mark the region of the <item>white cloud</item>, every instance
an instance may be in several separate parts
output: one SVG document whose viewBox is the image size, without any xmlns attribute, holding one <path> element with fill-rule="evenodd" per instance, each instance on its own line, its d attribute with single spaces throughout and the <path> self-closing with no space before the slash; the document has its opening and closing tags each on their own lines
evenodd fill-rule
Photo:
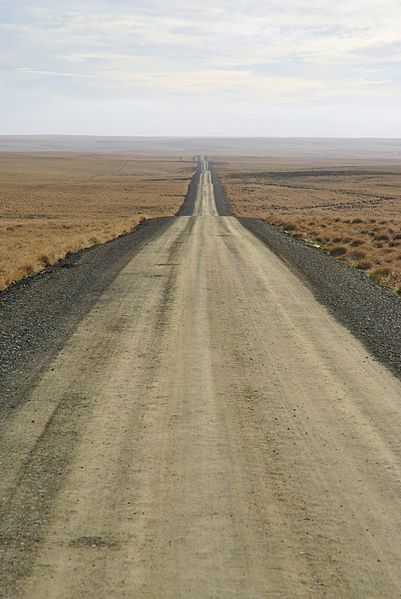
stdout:
<svg viewBox="0 0 401 599">
<path fill-rule="evenodd" d="M 68 96 L 72 103 L 79 97 L 94 101 L 102 94 L 108 99 L 121 96 L 137 100 L 173 98 L 177 102 L 196 97 L 208 102 L 280 104 L 292 106 L 310 101 L 324 105 L 348 100 L 357 106 L 364 102 L 400 101 L 401 89 L 398 70 L 401 59 L 401 4 L 396 0 L 383 0 L 380 4 L 371 0 L 338 1 L 283 0 L 237 1 L 235 7 L 227 0 L 182 1 L 142 0 L 69 0 L 23 0 L 16 4 L 6 1 L 7 11 L 0 10 L 0 67 L 12 97 L 26 88 L 27 102 L 34 86 L 49 90 L 53 98 Z"/>
</svg>

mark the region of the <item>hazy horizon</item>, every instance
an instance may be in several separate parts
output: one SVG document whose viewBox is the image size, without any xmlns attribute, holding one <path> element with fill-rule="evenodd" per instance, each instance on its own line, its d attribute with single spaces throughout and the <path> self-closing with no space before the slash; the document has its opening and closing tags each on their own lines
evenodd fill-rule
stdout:
<svg viewBox="0 0 401 599">
<path fill-rule="evenodd" d="M 376 136 L 347 136 L 325 135 L 318 136 L 296 135 L 266 136 L 268 135 L 140 135 L 120 134 L 116 135 L 90 134 L 60 133 L 36 133 L 0 134 L 0 139 L 9 138 L 9 139 L 18 138 L 79 138 L 111 138 L 152 139 L 219 139 L 235 140 L 239 139 L 250 140 L 281 140 L 285 139 L 289 140 L 293 139 L 306 140 L 346 140 L 350 141 L 355 140 L 362 140 L 366 141 L 373 140 L 401 140 L 401 136 L 386 136 L 382 137 Z"/>
<path fill-rule="evenodd" d="M 128 154 L 144 155 L 163 153 L 178 157 L 189 158 L 201 153 L 213 158 L 235 156 L 254 157 L 265 157 L 271 160 L 282 159 L 295 161 L 312 160 L 317 162 L 333 160 L 337 163 L 364 162 L 368 163 L 394 162 L 399 163 L 401 159 L 401 139 L 387 138 L 341 138 L 269 137 L 184 137 L 172 136 L 168 137 L 112 136 L 34 135 L 30 136 L 0 136 L 0 152 L 66 152 Z"/>
<path fill-rule="evenodd" d="M 237 2 L 234 10 L 228 0 L 206 0 L 202 2 L 175 0 L 167 4 L 161 0 L 88 0 L 84 3 L 74 0 L 0 0 L 1 87 L 0 98 L 1 115 L 0 135 L 78 135 L 164 137 L 237 137 L 401 138 L 401 81 L 399 77 L 401 58 L 401 5 L 395 0 L 384 0 L 379 5 L 372 0 L 336 1 L 323 0 L 312 5 L 305 0 L 268 0 L 262 4 L 254 0 Z"/>
</svg>

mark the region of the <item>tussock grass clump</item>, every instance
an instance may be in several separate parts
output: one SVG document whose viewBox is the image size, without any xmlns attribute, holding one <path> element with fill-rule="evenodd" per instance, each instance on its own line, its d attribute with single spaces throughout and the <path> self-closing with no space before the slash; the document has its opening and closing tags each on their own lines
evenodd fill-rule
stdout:
<svg viewBox="0 0 401 599">
<path fill-rule="evenodd" d="M 373 266 L 372 262 L 368 260 L 362 260 L 357 262 L 356 267 L 361 270 L 365 270 L 366 271 L 372 268 Z"/>
<path fill-rule="evenodd" d="M 295 231 L 297 229 L 297 225 L 294 223 L 284 223 L 281 225 L 285 230 L 290 231 Z"/>
<path fill-rule="evenodd" d="M 329 249 L 329 252 L 331 256 L 337 257 L 344 256 L 346 253 L 347 255 L 347 248 L 344 246 L 336 246 L 334 247 Z"/>
<path fill-rule="evenodd" d="M 358 250 L 360 251 L 356 251 L 349 254 L 349 258 L 356 261 L 359 261 L 365 258 L 366 256 L 366 251 L 364 251 Z"/>
<path fill-rule="evenodd" d="M 375 268 L 375 269 L 371 271 L 371 276 L 375 277 L 376 278 L 380 278 L 385 277 L 391 275 L 391 269 L 388 267 L 378 267 L 380 268 Z"/>
<path fill-rule="evenodd" d="M 38 259 L 42 263 L 44 267 L 50 266 L 54 261 L 54 254 L 41 254 Z"/>
</svg>

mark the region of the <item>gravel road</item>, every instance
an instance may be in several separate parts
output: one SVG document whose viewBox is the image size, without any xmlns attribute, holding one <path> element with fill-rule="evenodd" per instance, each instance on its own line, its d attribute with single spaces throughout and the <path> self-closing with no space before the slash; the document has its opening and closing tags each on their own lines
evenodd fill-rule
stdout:
<svg viewBox="0 0 401 599">
<path fill-rule="evenodd" d="M 263 599 L 267 597 L 336 599 L 397 598 L 401 587 L 401 512 L 398 505 L 401 494 L 401 383 L 331 314 L 299 276 L 235 218 L 221 215 L 228 212 L 205 159 L 200 167 L 188 214 L 158 224 L 102 283 L 59 347 L 53 346 L 20 403 L 9 409 L 1 438 L 1 597 L 31 599 L 111 598 L 148 599 Z"/>
</svg>

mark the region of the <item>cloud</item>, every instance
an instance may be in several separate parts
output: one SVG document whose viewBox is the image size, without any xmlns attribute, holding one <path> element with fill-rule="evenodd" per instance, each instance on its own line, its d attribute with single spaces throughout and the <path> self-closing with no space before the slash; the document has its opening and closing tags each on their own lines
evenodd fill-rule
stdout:
<svg viewBox="0 0 401 599">
<path fill-rule="evenodd" d="M 101 94 L 106 99 L 122 97 L 138 100 L 170 99 L 186 102 L 196 97 L 203 101 L 260 103 L 270 105 L 302 106 L 308 101 L 325 105 L 347 100 L 359 106 L 361 102 L 400 101 L 399 66 L 401 59 L 401 4 L 396 0 L 384 0 L 379 4 L 371 0 L 335 1 L 324 0 L 314 3 L 304 0 L 237 1 L 234 6 L 226 0 L 183 1 L 147 0 L 51 0 L 21 0 L 16 4 L 3 0 L 0 10 L 0 75 L 7 84 L 10 99 L 26 88 L 28 102 L 35 85 L 49 92 L 54 99 L 60 96 L 95 101 Z"/>
<path fill-rule="evenodd" d="M 18 73 L 24 78 L 28 76 L 37 80 L 75 80 L 74 85 L 87 85 L 108 95 L 113 95 L 118 89 L 118 97 L 160 97 L 179 100 L 195 98 L 204 102 L 215 101 L 231 101 L 234 95 L 237 101 L 248 102 L 250 97 L 255 102 L 285 103 L 290 104 L 321 100 L 354 98 L 363 97 L 368 93 L 370 97 L 383 97 L 392 95 L 388 80 L 362 79 L 329 83 L 303 77 L 295 77 L 256 75 L 250 70 L 231 70 L 215 69 L 191 71 L 146 71 L 123 69 L 93 69 L 89 72 L 55 71 L 23 67 L 18 69 Z"/>
</svg>

